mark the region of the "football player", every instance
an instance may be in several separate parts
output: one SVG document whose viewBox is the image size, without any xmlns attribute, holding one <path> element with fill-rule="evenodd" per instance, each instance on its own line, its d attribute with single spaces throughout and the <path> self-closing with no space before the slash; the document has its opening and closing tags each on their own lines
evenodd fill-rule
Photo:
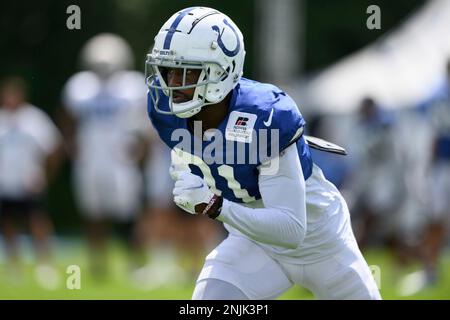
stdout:
<svg viewBox="0 0 450 320">
<path fill-rule="evenodd" d="M 45 274 L 56 275 L 56 271 L 51 262 L 50 237 L 53 232 L 52 222 L 45 207 L 47 187 L 55 176 L 60 165 L 63 154 L 63 143 L 61 134 L 56 126 L 47 114 L 37 107 L 27 102 L 27 91 L 25 81 L 19 77 L 12 77 L 4 80 L 0 88 L 0 220 L 1 230 L 5 240 L 6 253 L 12 272 L 16 272 L 20 269 L 17 236 L 23 224 L 28 227 L 33 239 L 33 244 L 36 249 L 37 259 L 36 275 L 38 283 L 48 288 L 52 287 Z"/>
<path fill-rule="evenodd" d="M 448 195 L 450 194 L 450 58 L 446 66 L 446 70 L 447 78 L 443 90 L 438 93 L 430 103 L 429 111 L 433 130 L 433 137 L 429 181 L 430 198 L 429 205 L 431 214 L 425 232 L 423 245 L 426 271 L 428 284 L 436 284 L 438 277 L 438 267 L 441 254 L 444 247 L 450 215 L 450 200 Z"/>
<path fill-rule="evenodd" d="M 275 86 L 242 78 L 245 53 L 243 34 L 230 18 L 217 10 L 203 7 L 192 7 L 177 12 L 166 21 L 156 36 L 153 48 L 147 56 L 148 113 L 161 138 L 172 150 L 171 176 L 176 180 L 173 192 L 175 204 L 189 213 L 202 215 L 222 222 L 229 232 L 229 236 L 208 255 L 198 278 L 192 299 L 274 299 L 295 284 L 299 284 L 310 290 L 320 299 L 380 299 L 380 295 L 370 270 L 357 245 L 350 224 L 350 216 L 345 201 L 333 184 L 326 180 L 320 168 L 314 164 L 304 133 L 305 122 L 295 102 L 284 92 Z"/>
<path fill-rule="evenodd" d="M 352 220 L 359 246 L 364 250 L 366 246 L 381 240 L 393 238 L 393 218 L 403 204 L 406 192 L 401 173 L 404 164 L 398 155 L 398 149 L 395 144 L 396 120 L 393 115 L 382 108 L 374 98 L 366 97 L 360 101 L 356 122 L 351 128 L 350 132 L 353 143 L 352 154 L 355 158 L 355 167 L 350 178 L 347 183 L 348 188 L 355 200 L 355 204 L 350 207 L 354 216 Z"/>
<path fill-rule="evenodd" d="M 84 70 L 73 75 L 66 83 L 63 92 L 63 102 L 65 109 L 64 128 L 73 158 L 75 195 L 78 206 L 85 219 L 88 239 L 92 254 L 91 267 L 94 274 L 104 277 L 106 265 L 105 259 L 106 243 L 112 227 L 116 227 L 121 235 L 136 255 L 135 263 L 138 264 L 140 245 L 134 232 L 136 218 L 141 209 L 141 195 L 143 191 L 142 173 L 139 166 L 140 158 L 137 154 L 144 154 L 146 133 L 141 120 L 146 113 L 141 114 L 145 106 L 146 90 L 143 74 L 132 70 L 133 61 L 131 48 L 124 39 L 114 34 L 105 33 L 94 36 L 82 48 L 80 58 Z"/>
</svg>

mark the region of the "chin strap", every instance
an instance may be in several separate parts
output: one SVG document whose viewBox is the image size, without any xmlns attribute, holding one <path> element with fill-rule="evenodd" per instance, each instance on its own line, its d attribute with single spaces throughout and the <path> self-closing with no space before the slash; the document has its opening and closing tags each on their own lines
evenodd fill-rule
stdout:
<svg viewBox="0 0 450 320">
<path fill-rule="evenodd" d="M 176 113 L 175 115 L 180 118 L 189 118 L 195 115 L 201 111 L 201 107 L 197 107 L 199 108 L 195 108 L 186 112 L 184 112 Z"/>
</svg>

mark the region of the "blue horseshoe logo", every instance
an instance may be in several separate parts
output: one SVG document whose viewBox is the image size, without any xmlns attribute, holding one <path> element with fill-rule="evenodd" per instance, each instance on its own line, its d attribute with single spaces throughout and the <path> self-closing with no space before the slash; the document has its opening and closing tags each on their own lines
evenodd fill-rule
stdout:
<svg viewBox="0 0 450 320">
<path fill-rule="evenodd" d="M 218 33 L 218 36 L 217 41 L 219 46 L 227 57 L 233 57 L 237 55 L 240 49 L 240 44 L 239 37 L 237 33 L 232 26 L 232 24 L 231 26 L 225 18 L 223 21 L 226 26 L 230 27 L 234 34 L 236 38 L 237 44 L 235 49 L 233 50 L 229 50 L 227 49 L 222 41 L 222 36 L 220 32 L 220 28 L 216 25 L 212 26 L 212 29 Z"/>
</svg>

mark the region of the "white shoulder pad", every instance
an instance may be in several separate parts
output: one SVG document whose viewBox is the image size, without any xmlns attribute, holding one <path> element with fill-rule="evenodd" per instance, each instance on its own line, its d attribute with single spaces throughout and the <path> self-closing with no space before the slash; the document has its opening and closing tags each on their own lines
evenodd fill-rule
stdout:
<svg viewBox="0 0 450 320">
<path fill-rule="evenodd" d="M 101 88 L 101 81 L 95 73 L 88 71 L 84 71 L 75 74 L 68 80 L 64 88 L 63 93 L 63 102 L 66 108 L 67 108 L 73 113 L 77 114 L 80 109 L 90 100 L 97 96 Z"/>
<path fill-rule="evenodd" d="M 129 104 L 134 105 L 145 104 L 147 95 L 147 86 L 145 82 L 145 78 L 143 74 L 139 72 L 135 71 L 123 71 L 117 73 L 110 78 L 108 82 L 108 90 L 118 98 L 128 102 Z"/>
</svg>

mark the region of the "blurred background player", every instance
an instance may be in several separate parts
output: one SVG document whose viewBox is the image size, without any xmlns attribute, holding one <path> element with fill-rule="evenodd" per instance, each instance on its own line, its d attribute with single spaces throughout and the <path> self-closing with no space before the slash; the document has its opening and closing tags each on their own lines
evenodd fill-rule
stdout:
<svg viewBox="0 0 450 320">
<path fill-rule="evenodd" d="M 450 180 L 449 162 L 450 154 L 450 88 L 449 84 L 450 74 L 450 62 L 446 69 L 446 79 L 425 103 L 419 104 L 418 108 L 408 112 L 403 111 L 395 131 L 395 137 L 398 142 L 396 148 L 400 154 L 402 178 L 406 186 L 406 198 L 397 215 L 391 222 L 395 227 L 395 244 L 394 251 L 398 264 L 396 272 L 400 274 L 407 267 L 419 262 L 419 269 L 400 278 L 398 282 L 397 291 L 400 296 L 410 296 L 432 287 L 438 287 L 442 278 L 439 274 L 439 265 L 442 261 L 446 240 L 450 212 L 449 208 Z"/>
<path fill-rule="evenodd" d="M 112 222 L 120 235 L 124 237 L 133 255 L 135 264 L 139 263 L 140 242 L 134 233 L 135 222 L 142 206 L 143 181 L 141 167 L 145 154 L 145 133 L 144 129 L 146 88 L 144 78 L 141 73 L 129 70 L 135 65 L 131 49 L 124 39 L 114 34 L 99 34 L 88 41 L 81 50 L 81 63 L 85 70 L 75 74 L 67 81 L 63 93 L 63 100 L 67 113 L 64 128 L 71 145 L 75 194 L 78 205 L 85 219 L 88 242 L 90 248 L 91 270 L 94 275 L 105 276 L 106 266 L 106 249 Z"/>
<path fill-rule="evenodd" d="M 141 218 L 139 225 L 139 234 L 149 252 L 147 265 L 134 273 L 134 281 L 140 287 L 146 289 L 153 289 L 164 285 L 190 283 L 197 277 L 202 267 L 203 257 L 225 238 L 225 230 L 215 221 L 185 214 L 172 202 L 172 193 L 174 182 L 167 173 L 171 164 L 170 150 L 159 138 L 155 129 L 147 124 L 148 136 L 147 152 L 145 164 L 146 206 L 145 214 Z"/>
<path fill-rule="evenodd" d="M 0 214 L 1 229 L 4 239 L 10 271 L 15 272 L 20 269 L 17 237 L 21 227 L 26 225 L 31 233 L 37 257 L 36 275 L 40 283 L 45 285 L 45 279 L 41 278 L 42 273 L 47 274 L 54 271 L 50 264 L 50 236 L 52 232 L 52 224 L 45 208 L 45 198 L 48 183 L 56 173 L 60 163 L 62 147 L 62 140 L 59 131 L 47 114 L 27 101 L 27 91 L 25 81 L 18 77 L 12 77 L 3 81 L 0 88 Z"/>
<path fill-rule="evenodd" d="M 432 147 L 429 171 L 429 178 L 428 182 L 430 195 L 429 200 L 429 208 L 430 218 L 425 229 L 422 246 L 427 284 L 435 284 L 437 280 L 439 260 L 445 243 L 448 225 L 450 218 L 450 58 L 446 65 L 446 80 L 443 87 L 434 98 L 429 107 L 432 127 Z"/>
<path fill-rule="evenodd" d="M 351 142 L 350 152 L 354 158 L 353 170 L 346 187 L 350 190 L 353 222 L 358 243 L 362 247 L 382 241 L 386 241 L 392 234 L 393 221 L 392 217 L 401 205 L 404 197 L 404 187 L 393 133 L 394 121 L 391 115 L 384 111 L 372 97 L 366 97 L 360 103 L 355 123 L 350 131 L 351 137 L 347 140 Z"/>
</svg>

